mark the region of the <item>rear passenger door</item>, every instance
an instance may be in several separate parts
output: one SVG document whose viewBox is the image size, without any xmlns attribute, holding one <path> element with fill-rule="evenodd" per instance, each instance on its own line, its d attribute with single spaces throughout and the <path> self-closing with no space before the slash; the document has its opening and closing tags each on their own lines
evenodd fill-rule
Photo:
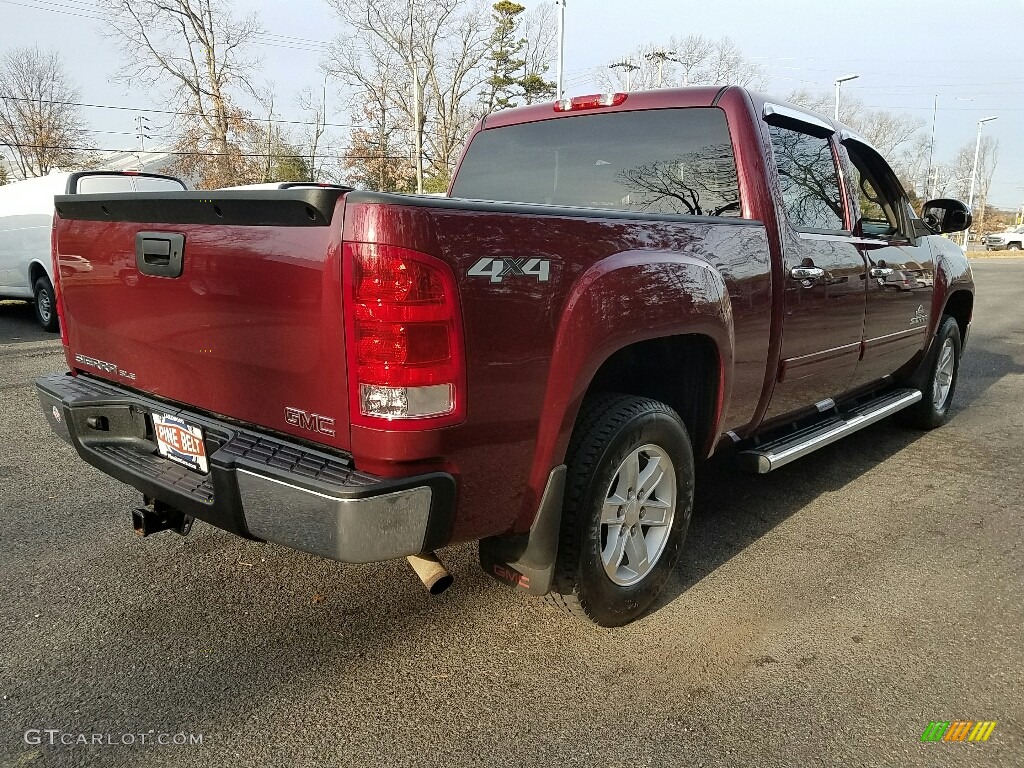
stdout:
<svg viewBox="0 0 1024 768">
<path fill-rule="evenodd" d="M 895 372 L 923 348 L 931 310 L 934 273 L 931 250 L 926 238 L 916 238 L 913 223 L 914 215 L 907 196 L 894 172 L 882 157 L 861 139 L 851 135 L 844 138 L 842 144 L 848 159 L 848 178 L 855 219 L 854 231 L 867 263 L 866 308 L 863 353 L 853 381 L 854 386 L 870 383 Z"/>
<path fill-rule="evenodd" d="M 765 116 L 777 173 L 777 199 L 781 201 L 780 228 L 784 261 L 784 315 L 781 359 L 774 392 L 766 417 L 771 418 L 838 396 L 849 389 L 860 355 L 865 307 L 865 259 L 853 238 L 837 166 L 837 147 L 833 138 L 834 128 L 820 118 L 784 106 L 766 105 Z"/>
</svg>

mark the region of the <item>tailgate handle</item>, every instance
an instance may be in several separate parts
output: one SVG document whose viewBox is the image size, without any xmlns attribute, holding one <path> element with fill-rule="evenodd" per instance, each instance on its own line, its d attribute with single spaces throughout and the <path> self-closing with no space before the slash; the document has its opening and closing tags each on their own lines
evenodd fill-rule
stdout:
<svg viewBox="0 0 1024 768">
<path fill-rule="evenodd" d="M 160 232 L 137 232 L 136 237 L 136 264 L 140 273 L 154 276 L 176 278 L 182 275 L 184 251 L 184 235 L 176 233 Z"/>
</svg>

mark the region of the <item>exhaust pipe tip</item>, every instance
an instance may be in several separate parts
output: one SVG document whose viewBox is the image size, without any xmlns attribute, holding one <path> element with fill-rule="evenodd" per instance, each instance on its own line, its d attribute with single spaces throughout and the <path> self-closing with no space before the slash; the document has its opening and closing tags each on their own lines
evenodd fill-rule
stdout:
<svg viewBox="0 0 1024 768">
<path fill-rule="evenodd" d="M 440 561 L 434 551 L 408 556 L 407 560 L 418 577 L 431 595 L 439 595 L 445 591 L 452 585 L 454 580 L 452 576 Z"/>
</svg>

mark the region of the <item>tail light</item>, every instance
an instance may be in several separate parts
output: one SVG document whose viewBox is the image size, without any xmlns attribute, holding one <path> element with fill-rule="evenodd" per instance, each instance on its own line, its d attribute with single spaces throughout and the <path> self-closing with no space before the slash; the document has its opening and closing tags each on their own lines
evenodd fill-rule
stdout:
<svg viewBox="0 0 1024 768">
<path fill-rule="evenodd" d="M 426 254 L 400 247 L 346 242 L 344 249 L 344 274 L 351 423 L 395 429 L 418 429 L 456 423 L 464 418 L 466 393 L 461 319 L 454 275 L 446 264 Z"/>
</svg>

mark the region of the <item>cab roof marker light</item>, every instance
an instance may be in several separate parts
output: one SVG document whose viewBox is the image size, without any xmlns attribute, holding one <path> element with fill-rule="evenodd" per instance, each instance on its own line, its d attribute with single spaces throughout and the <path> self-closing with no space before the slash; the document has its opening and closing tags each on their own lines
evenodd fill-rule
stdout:
<svg viewBox="0 0 1024 768">
<path fill-rule="evenodd" d="M 554 110 L 558 112 L 576 111 L 621 105 L 626 99 L 628 94 L 621 92 L 616 93 L 594 94 L 574 97 L 570 99 L 563 99 L 555 102 Z"/>
</svg>

